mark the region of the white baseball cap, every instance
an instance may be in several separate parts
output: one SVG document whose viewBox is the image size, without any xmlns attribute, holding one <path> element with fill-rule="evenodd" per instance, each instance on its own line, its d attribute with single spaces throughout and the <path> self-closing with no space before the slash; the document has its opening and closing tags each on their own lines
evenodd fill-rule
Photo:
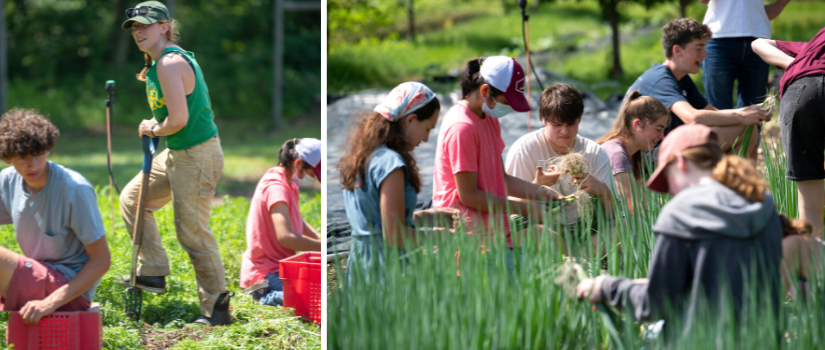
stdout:
<svg viewBox="0 0 825 350">
<path fill-rule="evenodd" d="M 302 160 L 312 166 L 317 180 L 321 182 L 321 148 L 322 144 L 320 140 L 312 138 L 301 138 L 299 142 L 295 147 L 295 148 Z"/>
<path fill-rule="evenodd" d="M 503 92 L 506 100 L 515 111 L 522 112 L 530 111 L 531 109 L 524 95 L 526 79 L 525 73 L 520 65 L 514 58 L 505 56 L 493 56 L 485 59 L 482 64 L 480 70 L 481 75 L 490 85 Z"/>
</svg>

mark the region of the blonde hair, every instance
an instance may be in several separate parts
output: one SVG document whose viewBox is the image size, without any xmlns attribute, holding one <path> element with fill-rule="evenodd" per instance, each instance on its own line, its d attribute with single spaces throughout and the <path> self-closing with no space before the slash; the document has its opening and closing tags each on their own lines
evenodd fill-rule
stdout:
<svg viewBox="0 0 825 350">
<path fill-rule="evenodd" d="M 162 20 L 155 23 L 163 24 L 168 22 L 170 28 L 165 34 L 167 41 L 173 44 L 178 44 L 180 41 L 180 35 L 178 27 L 178 22 L 173 19 L 170 21 Z M 144 53 L 145 65 L 141 72 L 137 74 L 137 80 L 142 82 L 146 82 L 146 73 L 150 68 L 152 63 L 152 59 L 148 53 Z"/>
</svg>

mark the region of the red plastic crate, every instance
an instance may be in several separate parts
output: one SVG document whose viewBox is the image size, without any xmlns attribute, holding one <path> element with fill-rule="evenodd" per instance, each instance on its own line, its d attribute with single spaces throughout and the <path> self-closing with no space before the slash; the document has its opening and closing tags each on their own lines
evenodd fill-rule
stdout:
<svg viewBox="0 0 825 350">
<path fill-rule="evenodd" d="M 321 258 L 321 253 L 317 252 L 304 252 L 282 260 L 280 262 L 280 268 L 279 277 L 283 280 L 284 302 L 284 307 L 289 307 L 295 309 L 295 314 L 312 320 L 316 323 L 321 324 L 321 285 L 322 281 Z"/>
<path fill-rule="evenodd" d="M 19 313 L 15 311 L 11 312 L 7 327 L 7 345 L 14 344 L 14 350 L 69 350 L 102 349 L 103 324 L 97 303 L 93 303 L 92 307 L 89 311 L 81 312 L 56 312 L 41 319 L 38 325 L 28 325 L 23 323 Z"/>
</svg>

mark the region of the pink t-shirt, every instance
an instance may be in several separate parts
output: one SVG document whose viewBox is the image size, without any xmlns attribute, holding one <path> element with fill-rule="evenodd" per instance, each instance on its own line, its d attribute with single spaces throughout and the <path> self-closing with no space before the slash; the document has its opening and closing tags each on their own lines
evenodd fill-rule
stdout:
<svg viewBox="0 0 825 350">
<path fill-rule="evenodd" d="M 461 172 L 477 172 L 478 189 L 505 198 L 507 197 L 503 166 L 501 158 L 505 145 L 501 137 L 501 128 L 498 120 L 489 116 L 481 119 L 465 105 L 458 103 L 449 110 L 442 123 L 439 134 L 434 168 L 433 195 L 433 206 L 456 208 L 471 218 L 481 218 L 486 230 L 490 221 L 488 212 L 480 212 L 476 209 L 465 206 L 460 201 L 453 174 Z M 509 221 L 505 213 L 501 213 L 496 216 L 496 227 L 503 223 L 505 231 L 509 233 Z M 507 240 L 510 245 L 509 234 Z"/>
<path fill-rule="evenodd" d="M 786 54 L 794 58 L 794 60 L 787 68 L 780 81 L 780 97 L 793 81 L 806 76 L 821 75 L 825 75 L 825 28 L 823 28 L 808 42 L 798 42 L 776 41 L 777 48 Z"/>
<path fill-rule="evenodd" d="M 255 190 L 246 223 L 246 233 L 247 249 L 243 254 L 240 279 L 240 287 L 245 288 L 265 278 L 267 274 L 279 272 L 279 260 L 295 255 L 295 251 L 283 247 L 278 241 L 271 216 L 270 211 L 275 204 L 282 202 L 288 206 L 291 226 L 293 231 L 303 232 L 303 222 L 299 207 L 299 186 L 295 183 L 289 183 L 281 169 L 273 167 L 266 172 L 259 182 Z"/>
</svg>

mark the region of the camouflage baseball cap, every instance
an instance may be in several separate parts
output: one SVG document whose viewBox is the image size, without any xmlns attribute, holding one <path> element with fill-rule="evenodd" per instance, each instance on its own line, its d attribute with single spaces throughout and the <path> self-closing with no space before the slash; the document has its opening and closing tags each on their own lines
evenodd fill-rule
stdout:
<svg viewBox="0 0 825 350">
<path fill-rule="evenodd" d="M 134 8 L 127 9 L 126 12 L 127 20 L 123 23 L 122 28 L 127 29 L 131 28 L 133 22 L 136 22 L 144 24 L 152 24 L 161 21 L 171 21 L 167 7 L 163 3 L 156 1 L 146 1 L 140 3 Z"/>
</svg>

